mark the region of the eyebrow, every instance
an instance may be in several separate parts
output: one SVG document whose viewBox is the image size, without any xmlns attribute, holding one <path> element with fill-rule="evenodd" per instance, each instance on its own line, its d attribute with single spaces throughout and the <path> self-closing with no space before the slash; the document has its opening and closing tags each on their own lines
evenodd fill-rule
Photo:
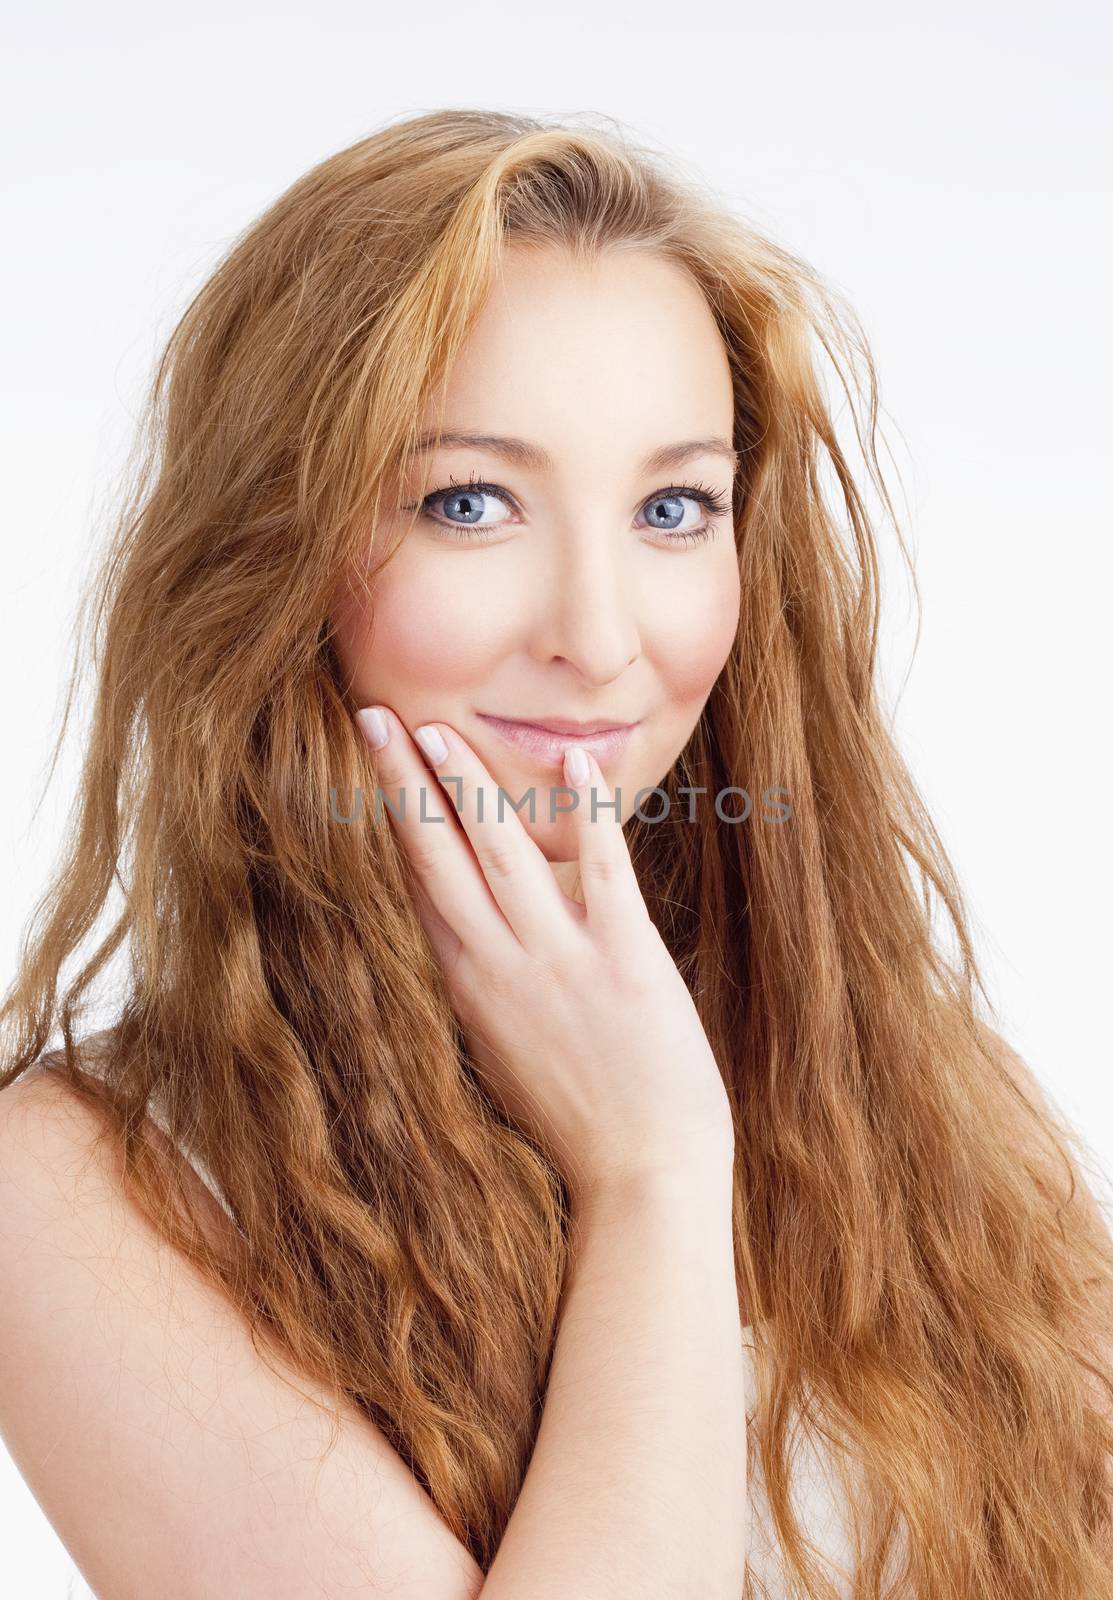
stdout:
<svg viewBox="0 0 1113 1600">
<path fill-rule="evenodd" d="M 419 451 L 435 449 L 470 448 L 500 455 L 524 467 L 535 470 L 552 470 L 553 458 L 540 446 L 525 440 L 507 436 L 449 431 L 441 434 L 427 433 L 417 438 L 416 447 Z M 718 455 L 726 458 L 736 470 L 739 463 L 739 454 L 726 439 L 715 437 L 704 437 L 662 446 L 650 453 L 641 465 L 644 472 L 663 471 L 679 467 L 699 455 Z"/>
</svg>

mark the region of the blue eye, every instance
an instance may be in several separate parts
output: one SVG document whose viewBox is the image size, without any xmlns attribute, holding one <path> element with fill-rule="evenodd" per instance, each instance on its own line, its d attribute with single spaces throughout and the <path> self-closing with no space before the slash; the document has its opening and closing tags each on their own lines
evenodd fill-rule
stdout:
<svg viewBox="0 0 1113 1600">
<path fill-rule="evenodd" d="M 719 496 L 701 486 L 667 488 L 652 497 L 645 504 L 653 517 L 684 519 L 683 501 L 689 500 L 701 506 L 712 516 L 722 515 L 731 508 Z M 649 523 L 671 539 L 681 542 L 696 542 L 710 537 L 714 531 L 707 517 L 697 528 L 683 528 L 678 523 Z"/>
<path fill-rule="evenodd" d="M 493 523 L 482 518 L 483 502 L 488 497 L 501 501 L 505 506 L 510 504 L 509 497 L 496 486 L 472 479 L 465 485 L 457 485 L 453 479 L 453 487 L 436 491 L 425 497 L 421 504 L 421 510 L 428 515 L 428 507 L 435 501 L 443 499 L 448 505 L 457 507 L 463 520 L 458 523 L 448 523 L 451 528 L 459 527 L 465 535 L 468 529 L 474 527 L 482 533 L 499 527 L 499 521 Z"/>
<path fill-rule="evenodd" d="M 417 511 L 454 538 L 479 543 L 510 519 L 505 517 L 493 521 L 483 520 L 483 502 L 488 496 L 509 507 L 514 503 L 508 493 L 499 486 L 471 477 L 465 485 L 451 478 L 449 487 L 436 490 L 425 496 L 418 506 L 402 507 L 405 512 Z M 731 502 L 703 484 L 669 486 L 659 491 L 642 504 L 654 517 L 679 519 L 671 523 L 649 523 L 672 544 L 694 544 L 709 539 L 716 531 L 710 519 L 726 515 L 731 509 Z M 707 516 L 698 527 L 683 528 L 678 524 L 684 513 L 682 503 L 686 499 L 702 506 Z M 454 508 L 446 521 L 444 511 L 436 516 L 431 509 L 437 501 L 444 501 L 444 508 Z M 462 520 L 451 520 L 457 512 Z"/>
</svg>

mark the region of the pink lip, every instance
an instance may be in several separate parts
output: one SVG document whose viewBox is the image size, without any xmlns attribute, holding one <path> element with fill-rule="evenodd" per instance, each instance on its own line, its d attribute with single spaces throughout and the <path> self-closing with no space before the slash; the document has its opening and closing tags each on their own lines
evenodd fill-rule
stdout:
<svg viewBox="0 0 1113 1600">
<path fill-rule="evenodd" d="M 601 765 L 622 753 L 637 723 L 609 727 L 594 723 L 579 724 L 553 719 L 550 726 L 476 713 L 507 743 L 558 769 L 562 767 L 564 750 L 571 744 L 590 751 Z"/>
</svg>

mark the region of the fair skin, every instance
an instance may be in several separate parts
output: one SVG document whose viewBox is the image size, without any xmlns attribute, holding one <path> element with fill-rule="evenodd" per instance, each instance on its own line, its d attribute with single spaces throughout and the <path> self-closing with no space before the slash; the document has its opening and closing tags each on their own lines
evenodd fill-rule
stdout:
<svg viewBox="0 0 1113 1600">
<path fill-rule="evenodd" d="M 292 1390 L 261 1360 L 234 1308 L 185 1262 L 172 1256 L 128 1199 L 92 1112 L 40 1068 L 0 1095 L 0 1273 L 8 1291 L 0 1322 L 0 1434 L 101 1600 L 155 1592 L 176 1600 L 388 1596 L 398 1600 L 737 1599 L 747 1546 L 744 1375 L 732 1221 L 733 1129 L 720 1071 L 686 988 L 647 914 L 620 827 L 585 803 L 550 822 L 546 795 L 535 816 L 477 817 L 474 797 L 494 781 L 514 797 L 567 779 L 493 737 L 477 713 L 638 721 L 626 749 L 588 777 L 602 802 L 656 784 L 682 749 L 732 645 L 740 600 L 731 518 L 661 494 L 695 477 L 730 504 L 731 462 L 707 453 L 664 475 L 642 468 L 649 452 L 695 438 L 731 439 L 730 375 L 713 320 L 692 284 L 667 263 L 625 256 L 573 275 L 566 261 L 514 253 L 451 376 L 441 426 L 517 436 L 545 448 L 551 464 L 529 470 L 485 454 L 439 452 L 399 504 L 473 473 L 506 488 L 514 520 L 485 544 L 452 543 L 417 522 L 375 584 L 375 633 L 356 587 L 338 611 L 339 642 L 360 703 L 386 706 L 391 738 L 372 755 L 387 798 L 426 780 L 446 825 L 398 828 L 416 869 L 423 916 L 504 1098 L 573 1170 L 575 1243 L 537 1438 L 507 1529 L 486 1578 L 378 1428 L 353 1406 L 345 1408 L 340 1442 L 322 1470 L 323 1393 L 296 1374 Z M 449 761 L 426 765 L 411 734 L 430 720 L 447 736 Z M 220 1209 L 188 1168 L 184 1179 L 216 1235 Z M 466 800 L 458 818 L 439 783 L 449 771 L 465 779 Z M 667 525 L 695 529 L 710 520 L 713 538 L 670 545 Z M 484 522 L 510 509 L 484 499 Z"/>
<path fill-rule="evenodd" d="M 338 600 L 334 646 L 357 703 L 370 709 L 378 737 L 393 741 L 374 753 L 377 789 L 400 803 L 387 811 L 416 869 L 416 905 L 448 978 L 473 1061 L 505 1110 L 548 1148 L 571 1182 L 583 1192 L 639 1161 L 671 1160 L 682 1135 L 699 1140 L 725 1109 L 721 1078 L 675 965 L 659 941 L 641 936 L 651 926 L 618 829 L 618 841 L 602 840 L 612 816 L 595 819 L 601 788 L 589 779 L 581 813 L 552 803 L 563 782 L 561 740 L 551 752 L 505 742 L 485 718 L 633 724 L 622 749 L 592 751 L 588 758 L 625 817 L 677 759 L 735 642 L 740 601 L 731 494 L 733 393 L 725 346 L 697 285 L 670 261 L 646 253 L 611 250 L 585 266 L 560 251 L 513 246 L 447 380 L 436 414 L 422 419 L 429 445 L 376 534 L 390 559 L 363 584 L 357 574 Z M 621 856 L 626 917 L 615 975 L 659 973 L 660 1001 L 630 1021 L 600 966 L 598 947 L 585 952 L 581 848 Z M 688 1063 L 683 1084 L 652 1068 L 671 1040 L 675 1060 Z M 640 1067 L 608 1084 L 615 1062 L 645 1036 Z M 422 744 L 430 731 L 442 742 L 443 760 Z M 536 796 L 536 811 L 498 806 Z M 373 746 L 377 734 L 366 709 L 360 723 Z"/>
<path fill-rule="evenodd" d="M 638 790 L 658 783 L 681 751 L 733 646 L 741 597 L 731 514 L 712 516 L 692 498 L 665 501 L 671 515 L 652 514 L 653 498 L 671 486 L 703 485 L 731 505 L 734 466 L 724 455 L 702 452 L 667 470 L 644 470 L 646 456 L 663 446 L 701 439 L 732 440 L 733 396 L 725 348 L 700 289 L 679 268 L 656 257 L 613 253 L 585 270 L 550 252 L 509 249 L 498 284 L 449 376 L 441 414 L 424 417 L 422 430 L 510 436 L 542 446 L 550 464 L 524 467 L 491 449 L 443 447 L 430 453 L 398 497 L 401 508 L 471 476 L 504 489 L 512 504 L 481 494 L 478 517 L 491 531 L 469 536 L 462 493 L 440 497 L 373 581 L 372 608 L 356 584 L 337 607 L 336 646 L 358 705 L 388 705 L 408 730 L 432 720 L 454 728 L 512 800 L 537 790 L 536 822 L 519 813 L 566 894 L 576 887 L 574 828 L 568 814 L 550 821 L 548 788 L 563 781 L 525 752 L 509 748 L 477 714 L 639 722 L 624 752 L 602 769 L 628 817 Z M 379 537 L 392 545 L 407 517 L 402 510 Z M 674 539 L 707 525 L 712 536 L 698 542 Z"/>
</svg>

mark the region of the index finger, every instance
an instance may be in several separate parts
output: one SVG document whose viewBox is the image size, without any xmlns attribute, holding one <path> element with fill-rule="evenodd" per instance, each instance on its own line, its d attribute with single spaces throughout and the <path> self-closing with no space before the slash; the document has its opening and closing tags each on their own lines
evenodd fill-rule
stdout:
<svg viewBox="0 0 1113 1600">
<path fill-rule="evenodd" d="M 355 719 L 371 750 L 377 795 L 381 794 L 414 875 L 436 913 L 467 949 L 509 950 L 515 934 L 494 898 L 457 817 L 443 800 L 441 784 L 427 782 L 428 772 L 403 722 L 389 708 L 381 705 L 361 709 Z M 377 743 L 376 722 L 387 738 Z"/>
<path fill-rule="evenodd" d="M 490 891 L 521 945 L 534 956 L 548 957 L 562 948 L 570 926 L 570 909 L 541 850 L 522 823 L 510 796 L 493 780 L 483 762 L 461 734 L 449 724 L 436 721 L 415 730 L 415 736 L 433 733 L 433 741 L 421 740 L 427 759 L 443 784 L 456 786 L 454 804 Z"/>
</svg>

